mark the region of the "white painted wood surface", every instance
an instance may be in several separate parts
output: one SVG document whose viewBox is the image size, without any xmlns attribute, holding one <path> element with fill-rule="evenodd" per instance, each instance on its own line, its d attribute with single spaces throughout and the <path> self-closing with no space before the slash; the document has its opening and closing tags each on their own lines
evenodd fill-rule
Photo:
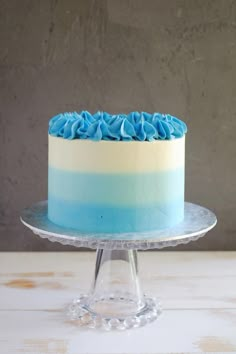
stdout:
<svg viewBox="0 0 236 354">
<path fill-rule="evenodd" d="M 144 252 L 139 254 L 140 266 L 140 276 L 145 292 L 157 296 L 161 299 L 164 309 L 162 317 L 154 323 L 142 328 L 123 332 L 105 332 L 79 328 L 68 322 L 63 314 L 63 307 L 80 292 L 86 292 L 89 286 L 93 271 L 95 253 L 86 253 L 74 252 L 72 253 L 0 253 L 0 354 L 16 353 L 51 354 L 119 354 L 188 353 L 205 353 L 209 352 L 218 353 L 236 353 L 236 252 Z"/>
</svg>

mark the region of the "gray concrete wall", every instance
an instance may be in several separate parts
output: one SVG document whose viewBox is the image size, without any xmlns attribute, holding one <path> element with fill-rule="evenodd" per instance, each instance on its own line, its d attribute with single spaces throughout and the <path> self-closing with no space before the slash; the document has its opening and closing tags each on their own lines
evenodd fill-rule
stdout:
<svg viewBox="0 0 236 354">
<path fill-rule="evenodd" d="M 136 110 L 159 111 L 168 112 L 183 118 L 188 124 L 189 130 L 186 149 L 186 199 L 206 206 L 215 211 L 219 220 L 218 226 L 206 238 L 183 248 L 186 249 L 236 249 L 236 0 L 77 0 L 1 0 L 0 49 L 0 120 L 0 190 L 0 250 L 62 250 L 67 248 L 38 239 L 19 223 L 19 215 L 23 207 L 47 198 L 47 126 L 49 117 L 61 111 L 76 110 L 107 110 L 113 112 Z"/>
</svg>

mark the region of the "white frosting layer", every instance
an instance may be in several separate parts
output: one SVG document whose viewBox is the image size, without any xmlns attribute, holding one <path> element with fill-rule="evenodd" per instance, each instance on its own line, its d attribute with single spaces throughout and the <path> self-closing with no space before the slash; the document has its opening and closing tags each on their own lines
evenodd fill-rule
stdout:
<svg viewBox="0 0 236 354">
<path fill-rule="evenodd" d="M 128 141 L 130 142 L 102 141 L 96 142 L 88 140 L 77 139 L 69 140 L 49 135 L 49 166 L 64 170 L 84 172 L 105 173 L 133 173 L 152 172 L 179 168 L 184 167 L 185 151 L 185 137 L 171 140 L 158 140 L 151 142 Z"/>
</svg>

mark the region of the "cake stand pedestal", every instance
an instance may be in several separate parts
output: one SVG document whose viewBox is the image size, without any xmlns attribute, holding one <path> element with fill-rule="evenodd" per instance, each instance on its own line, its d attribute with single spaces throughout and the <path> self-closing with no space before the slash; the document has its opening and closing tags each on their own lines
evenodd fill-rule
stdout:
<svg viewBox="0 0 236 354">
<path fill-rule="evenodd" d="M 92 328 L 116 329 L 123 330 L 144 325 L 156 319 L 162 313 L 160 304 L 155 298 L 147 297 L 142 291 L 139 280 L 137 250 L 158 249 L 169 246 L 174 246 L 194 241 L 203 236 L 217 224 L 216 216 L 209 210 L 198 205 L 186 202 L 184 220 L 175 227 L 151 232 L 116 234 L 84 234 L 74 230 L 57 226 L 47 219 L 47 201 L 42 201 L 23 211 L 21 221 L 36 234 L 53 242 L 59 242 L 65 245 L 72 245 L 76 247 L 88 247 L 97 250 L 95 269 L 91 288 L 87 295 L 80 294 L 68 307 L 67 313 L 71 321 L 75 321 L 79 325 L 85 325 Z"/>
</svg>

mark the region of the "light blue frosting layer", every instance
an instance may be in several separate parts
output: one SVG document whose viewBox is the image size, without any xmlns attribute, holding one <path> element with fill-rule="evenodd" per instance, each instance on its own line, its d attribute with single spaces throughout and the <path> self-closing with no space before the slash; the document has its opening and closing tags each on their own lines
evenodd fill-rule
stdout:
<svg viewBox="0 0 236 354">
<path fill-rule="evenodd" d="M 184 210 L 184 170 L 182 169 L 164 171 L 153 173 L 146 173 L 137 175 L 127 174 L 86 174 L 77 172 L 65 171 L 53 168 L 49 168 L 48 191 L 48 216 L 51 221 L 61 226 L 74 228 L 82 232 L 118 232 L 116 233 L 156 230 L 172 226 L 181 221 L 183 217 Z M 154 189 L 160 190 L 157 194 Z"/>
<path fill-rule="evenodd" d="M 98 204 L 127 206 L 146 205 L 154 205 L 159 202 L 166 202 L 183 198 L 184 194 L 184 167 L 178 169 L 136 174 L 132 173 L 125 174 L 119 173 L 107 174 L 95 173 L 87 173 L 72 171 L 58 169 L 49 166 L 48 173 L 48 189 L 51 195 L 61 199 L 73 200 L 82 202 L 86 204 Z"/>
<path fill-rule="evenodd" d="M 106 112 L 96 112 L 94 115 L 86 111 L 79 112 L 69 112 L 58 114 L 49 121 L 49 129 L 48 131 L 50 135 L 67 139 L 88 139 L 96 141 L 105 140 L 127 141 L 136 140 L 140 141 L 167 140 L 179 138 L 183 136 L 187 131 L 187 127 L 185 123 L 179 119 L 169 114 L 154 113 L 152 114 L 145 112 L 131 112 L 128 114 L 110 114 Z"/>
</svg>

